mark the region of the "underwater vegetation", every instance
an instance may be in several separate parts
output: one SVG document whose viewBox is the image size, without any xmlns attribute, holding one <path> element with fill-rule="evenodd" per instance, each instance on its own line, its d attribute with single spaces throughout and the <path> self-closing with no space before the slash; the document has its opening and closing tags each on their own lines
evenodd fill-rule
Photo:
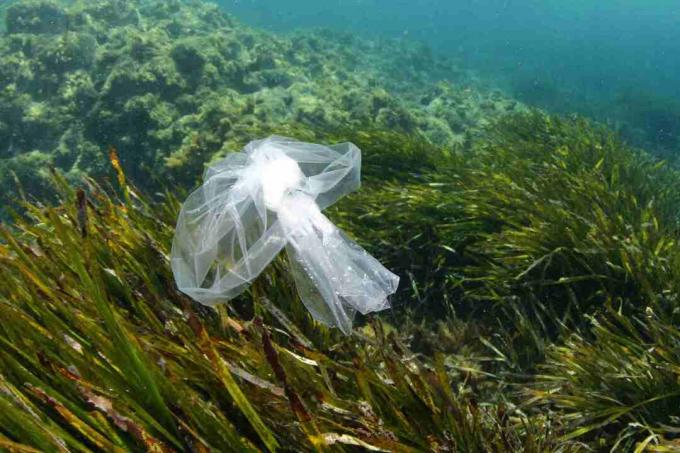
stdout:
<svg viewBox="0 0 680 453">
<path fill-rule="evenodd" d="M 680 169 L 629 146 L 609 129 L 578 117 L 549 115 L 477 86 L 474 78 L 419 46 L 399 41 L 374 42 L 323 31 L 277 36 L 247 28 L 209 4 L 198 1 L 23 1 L 4 5 L 5 29 L 0 40 L 0 186 L 7 223 L 0 227 L 0 450 L 15 451 L 483 451 L 487 452 L 680 451 Z M 351 337 L 315 322 L 300 301 L 284 258 L 277 259 L 242 296 L 213 310 L 197 304 L 176 289 L 168 258 L 180 202 L 208 161 L 273 132 L 323 144 L 352 140 L 362 151 L 362 189 L 327 210 L 330 219 L 402 279 L 391 311 L 358 319 Z"/>
<path fill-rule="evenodd" d="M 394 41 L 374 42 L 323 31 L 281 37 L 245 27 L 210 3 L 196 1 L 108 0 L 61 2 L 46 0 L 25 0 L 9 5 L 4 13 L 5 30 L 0 37 L 0 184 L 3 194 L 15 191 L 15 176 L 37 196 L 47 195 L 48 166 L 60 167 L 69 179 L 108 174 L 107 150 L 114 145 L 129 177 L 141 182 L 180 181 L 189 173 L 193 184 L 197 175 L 187 170 L 188 161 L 202 161 L 251 140 L 253 127 L 265 126 L 274 131 L 292 122 L 319 127 L 354 127 L 372 125 L 425 136 L 431 142 L 452 147 L 466 147 L 478 130 L 492 118 L 523 107 L 497 92 L 491 93 L 474 90 L 474 81 L 452 62 L 434 58 L 418 45 Z"/>
<path fill-rule="evenodd" d="M 412 136 L 376 130 L 341 132 L 364 150 L 364 189 L 331 209 L 330 217 L 405 279 L 394 311 L 363 320 L 350 338 L 314 322 L 299 301 L 284 260 L 277 261 L 234 303 L 211 310 L 194 303 L 176 290 L 167 259 L 179 203 L 171 192 L 152 203 L 126 181 L 115 152 L 111 154 L 119 189 L 105 189 L 89 178 L 76 190 L 56 171 L 52 177 L 60 201 L 54 205 L 26 202 L 24 215 L 2 230 L 0 278 L 0 365 L 0 445 L 8 449 L 149 449 L 160 450 L 353 449 L 397 451 L 553 451 L 626 450 L 672 451 L 677 448 L 680 354 L 678 327 L 678 171 L 626 146 L 606 130 L 582 120 L 531 113 L 499 119 L 471 152 L 453 152 Z M 332 141 L 337 130 L 324 134 Z"/>
</svg>

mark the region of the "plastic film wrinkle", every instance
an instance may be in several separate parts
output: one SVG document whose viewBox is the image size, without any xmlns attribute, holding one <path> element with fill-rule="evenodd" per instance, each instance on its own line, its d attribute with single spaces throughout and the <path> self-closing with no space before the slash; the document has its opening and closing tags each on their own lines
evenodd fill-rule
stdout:
<svg viewBox="0 0 680 453">
<path fill-rule="evenodd" d="M 287 138 L 274 136 L 247 145 L 242 152 L 231 154 L 206 170 L 204 184 L 188 197 L 180 212 L 171 254 L 173 272 L 179 289 L 201 303 L 209 305 L 224 302 L 242 293 L 282 249 L 286 248 L 293 277 L 302 302 L 316 320 L 350 333 L 354 314 L 378 311 L 389 307 L 387 298 L 396 291 L 399 279 L 335 226 L 321 211 L 360 185 L 361 153 L 352 143 L 328 146 L 298 142 Z"/>
</svg>

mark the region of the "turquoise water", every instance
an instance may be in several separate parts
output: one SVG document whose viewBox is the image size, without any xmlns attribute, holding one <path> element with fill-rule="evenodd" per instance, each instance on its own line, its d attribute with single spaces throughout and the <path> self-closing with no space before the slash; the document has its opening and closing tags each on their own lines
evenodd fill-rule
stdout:
<svg viewBox="0 0 680 453">
<path fill-rule="evenodd" d="M 250 24 L 277 31 L 288 31 L 317 27 L 324 27 L 369 37 L 399 37 L 425 42 L 438 54 L 458 58 L 467 66 L 520 100 L 561 113 L 579 112 L 609 123 L 639 144 L 664 152 L 672 152 L 677 148 L 680 116 L 680 5 L 677 1 L 613 0 L 598 1 L 526 0 L 522 1 L 498 0 L 330 0 L 321 2 L 310 0 L 221 0 L 223 7 Z"/>
</svg>

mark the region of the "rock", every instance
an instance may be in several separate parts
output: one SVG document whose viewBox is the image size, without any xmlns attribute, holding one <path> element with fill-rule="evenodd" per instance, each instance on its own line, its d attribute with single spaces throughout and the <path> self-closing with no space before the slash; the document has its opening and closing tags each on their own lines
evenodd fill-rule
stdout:
<svg viewBox="0 0 680 453">
<path fill-rule="evenodd" d="M 182 40 L 174 45 L 171 52 L 172 59 L 174 61 L 178 71 L 184 75 L 199 76 L 201 75 L 206 64 L 206 58 L 202 53 L 198 43 L 194 40 Z"/>
<path fill-rule="evenodd" d="M 67 30 L 68 24 L 68 17 L 64 9 L 54 2 L 45 0 L 40 0 L 28 1 L 17 3 L 9 8 L 6 15 L 6 29 L 9 34 L 22 33 L 45 34 L 57 34 L 62 33 Z"/>
<path fill-rule="evenodd" d="M 59 74 L 79 70 L 87 70 L 94 66 L 96 46 L 97 45 L 94 37 L 85 33 L 80 33 L 66 32 L 48 43 L 37 56 L 44 66 L 43 70 Z"/>
<path fill-rule="evenodd" d="M 402 41 L 371 41 L 336 32 L 308 31 L 292 36 L 280 36 L 253 29 L 233 20 L 208 2 L 169 0 L 86 0 L 59 3 L 51 0 L 23 0 L 9 8 L 7 19 L 8 34 L 0 35 L 0 153 L 16 155 L 36 150 L 49 157 L 71 177 L 106 174 L 111 170 L 105 154 L 109 146 L 117 146 L 128 177 L 142 187 L 156 178 L 194 183 L 185 179 L 200 177 L 202 161 L 241 145 L 256 135 L 294 130 L 322 131 L 337 128 L 387 128 L 418 134 L 436 144 L 456 148 L 470 130 L 479 130 L 489 118 L 501 117 L 511 106 L 500 93 L 483 93 L 468 84 L 438 81 L 460 76 L 459 67 L 428 54 L 421 46 Z M 0 179 L 0 204 L 11 190 Z M 479 108 L 484 101 L 495 108 Z"/>
</svg>

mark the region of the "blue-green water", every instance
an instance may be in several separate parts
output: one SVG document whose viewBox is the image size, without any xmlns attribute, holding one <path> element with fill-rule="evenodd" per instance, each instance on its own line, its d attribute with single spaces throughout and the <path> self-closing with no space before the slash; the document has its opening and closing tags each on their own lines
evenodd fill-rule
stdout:
<svg viewBox="0 0 680 453">
<path fill-rule="evenodd" d="M 458 58 L 468 67 L 521 100 L 561 113 L 580 112 L 609 123 L 637 141 L 670 152 L 677 148 L 680 117 L 680 5 L 677 1 L 621 0 L 588 1 L 536 0 L 329 0 L 325 1 L 303 0 L 221 0 L 223 6 L 247 23 L 278 31 L 288 31 L 313 27 L 324 27 L 370 37 L 380 36 L 401 37 L 425 42 L 439 54 Z"/>
</svg>

